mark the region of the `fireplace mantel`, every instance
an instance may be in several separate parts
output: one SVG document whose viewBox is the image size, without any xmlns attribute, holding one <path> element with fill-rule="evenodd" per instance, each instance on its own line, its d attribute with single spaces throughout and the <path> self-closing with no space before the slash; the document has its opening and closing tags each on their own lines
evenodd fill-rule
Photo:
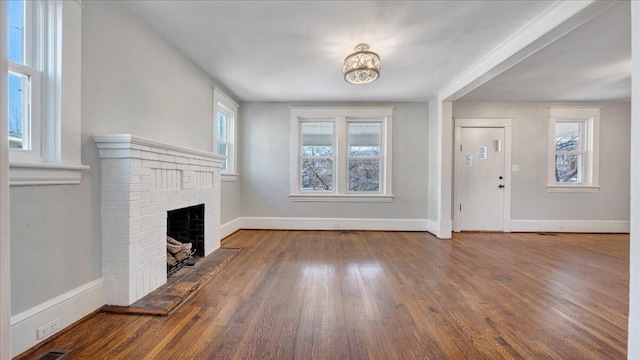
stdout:
<svg viewBox="0 0 640 360">
<path fill-rule="evenodd" d="M 127 134 L 106 134 L 92 136 L 102 158 L 102 228 L 103 274 L 107 284 L 107 305 L 128 306 L 166 282 L 166 245 L 167 211 L 201 204 L 205 204 L 205 256 L 220 247 L 220 188 L 221 166 L 225 158 L 212 153 L 167 144 Z"/>
</svg>

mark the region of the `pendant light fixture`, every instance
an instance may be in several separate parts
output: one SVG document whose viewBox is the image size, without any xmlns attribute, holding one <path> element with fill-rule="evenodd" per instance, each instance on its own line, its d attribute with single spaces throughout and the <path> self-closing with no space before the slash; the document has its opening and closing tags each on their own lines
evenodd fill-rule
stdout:
<svg viewBox="0 0 640 360">
<path fill-rule="evenodd" d="M 371 83 L 379 78 L 380 70 L 380 58 L 377 53 L 369 51 L 369 45 L 362 43 L 355 46 L 355 52 L 345 58 L 343 70 L 345 80 L 349 83 L 357 85 Z"/>
</svg>

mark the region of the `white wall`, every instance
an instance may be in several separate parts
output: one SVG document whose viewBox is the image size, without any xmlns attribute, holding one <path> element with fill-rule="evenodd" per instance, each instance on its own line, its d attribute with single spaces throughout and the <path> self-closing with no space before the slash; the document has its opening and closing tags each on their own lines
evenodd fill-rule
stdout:
<svg viewBox="0 0 640 360">
<path fill-rule="evenodd" d="M 243 103 L 241 112 L 240 155 L 240 183 L 242 195 L 242 213 L 244 217 L 265 217 L 342 218 L 415 219 L 427 219 L 427 213 L 428 121 L 428 107 L 426 103 L 409 103 L 383 104 L 396 107 L 393 120 L 393 193 L 395 197 L 391 203 L 362 203 L 290 202 L 289 197 L 290 106 L 299 104 L 279 103 Z"/>
<path fill-rule="evenodd" d="M 453 111 L 454 118 L 513 118 L 513 130 L 512 164 L 520 165 L 520 172 L 512 172 L 512 220 L 584 220 L 629 221 L 629 193 L 630 103 L 566 103 L 562 105 L 586 105 L 601 106 L 600 137 L 600 191 L 596 193 L 548 193 L 546 188 L 548 159 L 547 139 L 549 108 L 552 103 L 492 103 L 454 102 Z"/>
</svg>

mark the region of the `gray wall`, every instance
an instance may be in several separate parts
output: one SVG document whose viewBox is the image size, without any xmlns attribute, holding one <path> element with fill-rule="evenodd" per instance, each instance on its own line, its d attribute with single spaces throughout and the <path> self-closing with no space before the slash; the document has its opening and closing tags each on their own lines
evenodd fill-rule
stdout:
<svg viewBox="0 0 640 360">
<path fill-rule="evenodd" d="M 12 316 L 100 277 L 102 265 L 101 256 L 101 243 L 95 236 L 93 231 L 98 225 L 95 221 L 90 195 L 90 176 L 84 171 L 82 185 L 11 187 L 11 228 L 11 280 Z"/>
<path fill-rule="evenodd" d="M 213 151 L 212 128 L 212 86 L 220 86 L 163 39 L 121 3 L 106 1 L 86 1 L 82 9 L 82 163 L 92 167 L 91 171 L 83 172 L 82 185 L 11 187 L 11 250 L 12 314 L 16 314 L 100 277 L 102 265 L 100 222 L 100 159 L 90 135 L 98 133 L 128 133 L 176 145 L 207 151 Z M 223 195 L 223 218 L 238 217 L 235 190 Z M 237 184 L 224 183 L 222 191 L 229 187 L 238 188 Z M 226 216 L 226 208 L 232 209 L 233 214 Z M 221 86 L 229 96 L 235 96 Z"/>
<path fill-rule="evenodd" d="M 222 181 L 221 198 L 221 226 L 242 216 L 241 209 L 241 189 L 239 181 L 226 182 Z"/>
<path fill-rule="evenodd" d="M 512 164 L 520 164 L 520 172 L 512 172 L 512 220 L 629 220 L 629 208 L 630 124 L 631 120 L 630 103 L 605 102 L 601 103 L 492 103 L 456 102 L 452 106 L 454 118 L 513 118 L 512 129 Z M 549 107 L 553 105 L 601 106 L 600 129 L 600 180 L 601 190 L 596 193 L 548 193 L 546 189 L 548 158 L 547 139 Z"/>
<path fill-rule="evenodd" d="M 333 203 L 315 202 L 311 203 L 291 202 L 289 198 L 290 107 L 299 104 L 283 103 L 243 103 L 241 108 L 240 157 L 240 185 L 242 194 L 241 207 L 243 216 L 254 217 L 371 218 L 404 219 L 427 219 L 428 104 L 424 103 L 409 103 L 383 104 L 396 107 L 393 122 L 393 192 L 395 196 L 392 203 Z"/>
</svg>

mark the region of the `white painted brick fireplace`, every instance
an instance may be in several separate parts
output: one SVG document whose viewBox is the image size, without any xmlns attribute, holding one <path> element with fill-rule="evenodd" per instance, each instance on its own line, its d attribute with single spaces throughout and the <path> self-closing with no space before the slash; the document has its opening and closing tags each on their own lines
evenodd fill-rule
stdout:
<svg viewBox="0 0 640 360">
<path fill-rule="evenodd" d="M 166 245 L 167 211 L 203 204 L 205 208 L 205 256 L 220 247 L 220 185 L 222 157 L 208 152 L 173 146 L 125 134 L 93 135 L 102 160 L 102 228 L 103 276 L 106 281 L 106 301 L 108 305 L 128 306 L 166 282 Z"/>
</svg>

